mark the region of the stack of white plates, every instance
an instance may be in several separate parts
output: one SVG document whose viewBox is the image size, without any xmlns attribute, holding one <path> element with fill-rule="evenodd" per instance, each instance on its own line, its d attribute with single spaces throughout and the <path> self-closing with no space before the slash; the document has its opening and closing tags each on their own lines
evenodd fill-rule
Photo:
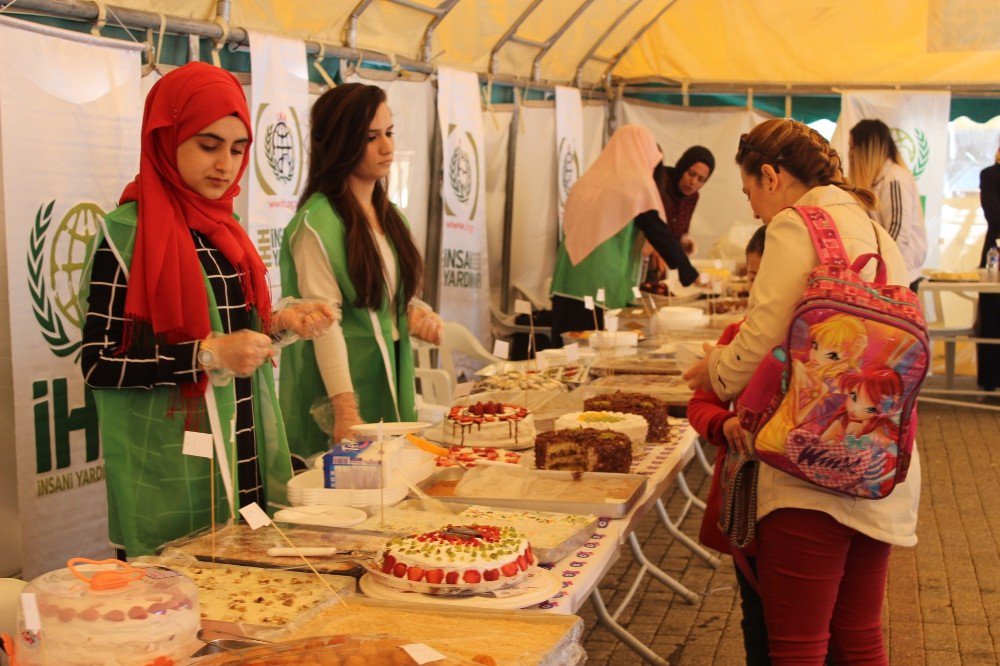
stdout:
<svg viewBox="0 0 1000 666">
<path fill-rule="evenodd" d="M 658 330 L 671 330 L 699 328 L 708 324 L 709 318 L 701 308 L 682 306 L 667 306 L 659 309 L 656 316 L 656 322 Z"/>
<path fill-rule="evenodd" d="M 360 507 L 377 506 L 384 501 L 386 506 L 394 505 L 406 497 L 409 489 L 405 482 L 392 483 L 384 489 L 368 489 L 364 490 L 348 489 L 328 489 L 323 486 L 323 469 L 313 469 L 293 477 L 288 484 L 288 500 L 293 507 L 319 505 L 334 505 Z"/>
</svg>

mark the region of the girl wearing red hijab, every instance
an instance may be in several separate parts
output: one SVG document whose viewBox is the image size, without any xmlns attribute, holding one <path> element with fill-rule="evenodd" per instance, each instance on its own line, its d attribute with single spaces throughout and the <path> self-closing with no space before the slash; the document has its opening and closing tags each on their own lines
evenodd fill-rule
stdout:
<svg viewBox="0 0 1000 666">
<path fill-rule="evenodd" d="M 94 389 L 105 458 L 111 542 L 134 556 L 150 553 L 163 543 L 210 524 L 213 509 L 221 520 L 248 503 L 286 502 L 286 484 L 291 475 L 290 458 L 274 390 L 269 333 L 285 329 L 306 337 L 331 319 L 327 306 L 303 304 L 273 316 L 264 264 L 233 214 L 233 201 L 248 161 L 251 138 L 249 114 L 242 88 L 231 74 L 205 63 L 191 63 L 164 76 L 149 92 L 143 118 L 139 175 L 124 190 L 119 207 L 107 215 L 91 245 L 81 295 L 86 313 L 81 364 L 86 383 Z M 217 478 L 215 507 L 210 498 L 210 460 L 181 453 L 188 431 L 210 433 L 215 429 L 217 445 L 225 446 L 232 478 Z"/>
</svg>

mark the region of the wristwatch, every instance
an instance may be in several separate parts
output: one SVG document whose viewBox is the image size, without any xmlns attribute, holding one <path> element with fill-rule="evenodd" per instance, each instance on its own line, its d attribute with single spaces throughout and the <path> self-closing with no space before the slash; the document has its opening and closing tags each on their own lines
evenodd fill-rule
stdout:
<svg viewBox="0 0 1000 666">
<path fill-rule="evenodd" d="M 205 346 L 204 343 L 200 343 L 198 352 L 197 353 L 197 360 L 203 369 L 207 371 L 214 370 L 217 366 L 217 362 L 218 358 L 215 352 Z"/>
</svg>

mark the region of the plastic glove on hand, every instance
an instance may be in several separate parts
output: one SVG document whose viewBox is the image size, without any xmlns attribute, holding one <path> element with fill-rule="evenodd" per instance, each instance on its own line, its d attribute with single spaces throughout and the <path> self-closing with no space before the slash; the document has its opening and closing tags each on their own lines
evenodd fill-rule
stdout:
<svg viewBox="0 0 1000 666">
<path fill-rule="evenodd" d="M 303 339 L 314 339 L 323 335 L 333 324 L 336 318 L 332 307 L 323 301 L 313 300 L 305 300 L 292 303 L 275 312 L 272 317 L 271 326 L 273 332 L 288 331 Z"/>
<path fill-rule="evenodd" d="M 352 435 L 351 426 L 363 424 L 364 420 L 360 416 L 355 396 L 353 392 L 343 392 L 330 397 L 331 405 L 334 415 L 333 442 L 339 442 L 345 439 L 351 439 Z"/>
<path fill-rule="evenodd" d="M 211 336 L 201 342 L 201 350 L 207 351 L 213 359 L 207 363 L 203 362 L 203 370 L 228 372 L 238 377 L 247 377 L 272 356 L 271 340 L 267 335 L 245 329 L 229 334 Z"/>
<path fill-rule="evenodd" d="M 434 345 L 440 345 L 443 334 L 443 323 L 439 316 L 430 309 L 415 307 L 411 306 L 408 311 L 409 325 L 410 333 L 419 339 Z"/>
</svg>

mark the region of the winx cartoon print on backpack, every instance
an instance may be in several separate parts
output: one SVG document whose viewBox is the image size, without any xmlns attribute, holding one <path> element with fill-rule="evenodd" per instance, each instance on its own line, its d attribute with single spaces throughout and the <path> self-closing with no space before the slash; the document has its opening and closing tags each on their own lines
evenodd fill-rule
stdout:
<svg viewBox="0 0 1000 666">
<path fill-rule="evenodd" d="M 785 345 L 775 349 L 754 374 L 737 407 L 743 427 L 755 435 L 754 446 L 762 462 L 827 489 L 861 498 L 876 499 L 886 496 L 906 477 L 916 429 L 916 398 L 927 370 L 929 354 L 926 327 L 914 293 L 902 286 L 886 286 L 886 270 L 880 255 L 864 255 L 849 266 L 839 235 L 825 211 L 812 206 L 796 209 L 804 216 L 821 262 L 810 276 L 807 289 L 796 308 Z M 875 283 L 866 283 L 858 274 L 872 258 L 879 263 Z"/>
</svg>

